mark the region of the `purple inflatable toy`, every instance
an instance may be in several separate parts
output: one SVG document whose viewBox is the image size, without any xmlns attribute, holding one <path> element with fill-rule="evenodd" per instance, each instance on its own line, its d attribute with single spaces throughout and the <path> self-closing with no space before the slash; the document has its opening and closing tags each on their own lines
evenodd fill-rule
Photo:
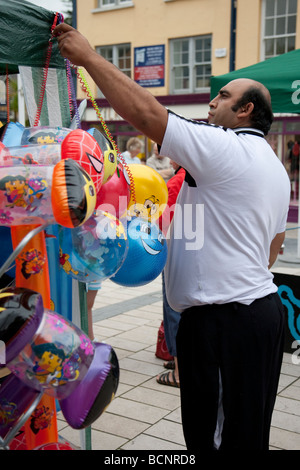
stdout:
<svg viewBox="0 0 300 470">
<path fill-rule="evenodd" d="M 15 358 L 25 346 L 32 338 L 36 332 L 41 322 L 43 315 L 43 301 L 41 295 L 28 289 L 22 288 L 7 288 L 0 291 L 0 340 L 5 344 L 6 364 Z M 0 363 L 0 367 L 6 365 Z"/>
<path fill-rule="evenodd" d="M 71 427 L 75 429 L 82 429 L 90 425 L 98 418 L 113 399 L 118 386 L 119 376 L 119 366 L 117 357 L 114 351 L 110 345 L 103 343 L 94 343 L 95 347 L 95 352 L 93 360 L 86 375 L 76 389 L 66 398 L 60 401 L 61 410 L 66 420 Z"/>
</svg>

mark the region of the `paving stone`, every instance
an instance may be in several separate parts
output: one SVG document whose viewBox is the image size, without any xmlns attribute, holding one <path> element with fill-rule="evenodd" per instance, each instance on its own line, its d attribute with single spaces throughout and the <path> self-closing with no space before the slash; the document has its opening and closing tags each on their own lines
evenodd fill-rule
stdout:
<svg viewBox="0 0 300 470">
<path fill-rule="evenodd" d="M 145 434 L 150 435 L 165 440 L 169 441 L 174 442 L 183 446 L 185 445 L 185 443 L 181 424 L 170 421 L 164 419 L 150 427 L 145 431 Z"/>
<path fill-rule="evenodd" d="M 118 397 L 112 401 L 112 402 L 109 406 L 109 412 L 115 414 L 147 423 L 153 424 L 163 418 L 169 411 L 153 406 Z"/>
<path fill-rule="evenodd" d="M 123 416 L 119 416 L 111 413 L 108 411 L 103 414 L 93 425 L 94 429 L 111 434 L 129 439 L 132 439 L 138 435 L 144 432 L 149 427 L 149 423 L 144 423 L 140 421 L 130 419 Z"/>
<path fill-rule="evenodd" d="M 124 369 L 133 371 L 150 376 L 153 376 L 157 374 L 161 371 L 161 366 L 154 364 L 149 363 L 132 359 L 130 357 L 126 357 L 126 358 L 120 360 L 119 363 L 121 369 Z"/>
<path fill-rule="evenodd" d="M 290 431 L 296 433 L 300 434 L 300 421 L 299 416 L 288 413 L 282 411 L 274 410 L 272 418 L 272 426 Z"/>
<path fill-rule="evenodd" d="M 122 398 L 128 399 L 139 402 L 165 409 L 170 411 L 176 409 L 180 404 L 180 398 L 160 391 L 153 390 L 143 387 L 136 387 L 127 392 L 122 395 Z"/>
<path fill-rule="evenodd" d="M 131 441 L 122 446 L 122 449 L 130 451 L 131 450 L 150 450 L 173 451 L 171 450 L 185 451 L 187 447 L 168 441 L 167 441 L 143 434 L 142 434 Z"/>
<path fill-rule="evenodd" d="M 274 446 L 276 448 L 284 450 L 300 450 L 300 434 L 295 433 L 282 429 L 275 427 L 271 427 L 270 438 L 270 446 Z"/>
</svg>

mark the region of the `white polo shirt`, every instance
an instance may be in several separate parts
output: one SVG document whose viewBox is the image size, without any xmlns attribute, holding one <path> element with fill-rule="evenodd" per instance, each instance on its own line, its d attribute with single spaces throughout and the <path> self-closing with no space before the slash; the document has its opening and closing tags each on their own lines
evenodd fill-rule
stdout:
<svg viewBox="0 0 300 470">
<path fill-rule="evenodd" d="M 261 131 L 254 129 L 229 129 L 188 120 L 169 112 L 168 124 L 160 152 L 163 156 L 167 156 L 185 168 L 187 175 L 179 194 L 168 241 L 168 258 L 165 270 L 166 289 L 168 301 L 173 309 L 180 312 L 192 306 L 215 303 L 219 304 L 235 301 L 247 304 L 277 290 L 272 274 L 268 269 L 270 246 L 276 234 L 285 231 L 290 195 L 290 182 L 284 167 L 265 139 Z"/>
</svg>

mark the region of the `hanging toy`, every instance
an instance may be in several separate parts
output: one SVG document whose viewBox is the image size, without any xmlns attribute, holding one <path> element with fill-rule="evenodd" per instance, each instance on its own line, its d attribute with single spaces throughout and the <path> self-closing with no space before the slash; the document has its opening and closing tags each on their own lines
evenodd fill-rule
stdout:
<svg viewBox="0 0 300 470">
<path fill-rule="evenodd" d="M 165 182 L 159 173 L 147 165 L 131 164 L 130 169 L 135 185 L 135 201 L 131 196 L 128 206 L 128 215 L 133 217 L 136 216 L 144 219 L 153 221 L 159 218 L 164 210 L 165 210 L 168 198 L 168 190 Z"/>
<path fill-rule="evenodd" d="M 60 258 L 60 266 L 68 275 L 77 280 L 84 282 L 98 282 L 109 278 L 116 273 L 126 258 L 128 247 L 128 242 L 126 233 L 123 224 L 110 213 L 97 210 L 82 226 L 71 229 L 60 227 L 59 232 Z"/>
<path fill-rule="evenodd" d="M 94 183 L 97 194 L 101 187 L 104 175 L 104 156 L 99 145 L 92 135 L 80 129 L 76 129 L 68 134 L 63 141 L 61 147 L 61 153 L 62 159 L 72 159 L 78 162 L 83 169 L 89 174 Z"/>
<path fill-rule="evenodd" d="M 102 184 L 103 185 L 113 176 L 116 170 L 117 166 L 117 153 L 111 142 L 96 128 L 90 128 L 87 132 L 94 137 L 98 144 L 104 156 L 104 172 Z"/>
<path fill-rule="evenodd" d="M 144 285 L 154 280 L 162 271 L 165 265 L 167 257 L 167 244 L 165 238 L 157 225 L 141 218 L 137 217 L 129 221 L 127 229 L 128 243 L 128 253 L 121 267 L 110 280 L 120 285 L 131 287 Z"/>
</svg>

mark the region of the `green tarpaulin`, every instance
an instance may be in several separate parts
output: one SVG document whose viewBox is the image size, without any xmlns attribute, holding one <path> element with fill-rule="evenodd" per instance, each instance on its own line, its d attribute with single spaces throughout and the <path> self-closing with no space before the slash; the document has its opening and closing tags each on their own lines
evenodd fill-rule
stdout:
<svg viewBox="0 0 300 470">
<path fill-rule="evenodd" d="M 34 67 L 44 67 L 46 59 L 49 41 L 51 34 L 51 28 L 55 17 L 55 13 L 25 1 L 19 0 L 0 0 L 0 74 L 6 74 L 6 65 L 8 65 L 8 73 L 18 73 L 18 65 L 22 65 Z M 56 39 L 54 40 L 52 49 L 50 67 L 59 68 L 65 68 L 64 61 L 59 52 Z"/>
<path fill-rule="evenodd" d="M 272 107 L 274 113 L 300 113 L 300 49 L 275 57 L 248 67 L 237 70 L 223 75 L 212 77 L 211 82 L 211 98 L 215 97 L 220 89 L 230 81 L 239 78 L 250 78 L 261 82 L 269 89 L 272 99 Z"/>
</svg>

